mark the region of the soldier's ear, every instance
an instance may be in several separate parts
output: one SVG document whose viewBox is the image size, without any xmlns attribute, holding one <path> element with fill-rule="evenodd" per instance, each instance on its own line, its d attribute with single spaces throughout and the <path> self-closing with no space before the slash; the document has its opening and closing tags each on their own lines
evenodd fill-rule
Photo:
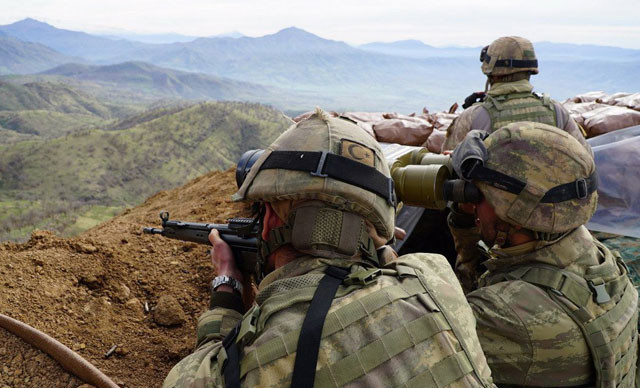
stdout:
<svg viewBox="0 0 640 388">
<path fill-rule="evenodd" d="M 269 239 L 270 234 L 271 230 L 277 227 L 284 225 L 284 221 L 280 219 L 280 218 L 272 207 L 270 203 L 266 202 L 265 205 L 265 214 L 263 220 L 262 239 L 266 241 Z"/>
</svg>

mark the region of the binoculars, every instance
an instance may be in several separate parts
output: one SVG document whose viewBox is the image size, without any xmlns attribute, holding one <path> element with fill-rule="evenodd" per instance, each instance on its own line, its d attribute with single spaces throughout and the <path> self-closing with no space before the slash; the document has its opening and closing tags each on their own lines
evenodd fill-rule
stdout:
<svg viewBox="0 0 640 388">
<path fill-rule="evenodd" d="M 478 188 L 470 182 L 458 178 L 452 168 L 451 159 L 448 155 L 434 154 L 425 149 L 417 149 L 402 156 L 391 164 L 390 169 L 397 198 L 406 205 L 438 210 L 444 210 L 448 201 L 463 203 L 477 203 L 481 201 L 482 195 Z M 265 150 L 251 150 L 244 153 L 238 162 L 236 173 L 236 183 L 240 188 L 251 168 Z"/>
<path fill-rule="evenodd" d="M 429 209 L 444 210 L 448 202 L 469 203 L 477 203 L 481 201 L 482 195 L 479 189 L 472 183 L 458 178 L 453 168 L 450 156 L 446 155 L 430 153 L 425 149 L 418 149 L 404 155 L 397 159 L 390 167 L 392 177 L 397 197 L 406 205 L 422 207 Z"/>
</svg>

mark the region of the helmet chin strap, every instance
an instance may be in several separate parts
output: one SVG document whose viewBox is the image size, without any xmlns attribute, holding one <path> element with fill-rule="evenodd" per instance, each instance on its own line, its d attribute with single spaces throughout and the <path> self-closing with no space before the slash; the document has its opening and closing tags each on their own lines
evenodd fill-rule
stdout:
<svg viewBox="0 0 640 388">
<path fill-rule="evenodd" d="M 501 220 L 497 220 L 494 225 L 496 232 L 496 237 L 492 249 L 503 248 L 505 244 L 507 244 L 511 235 L 517 231 L 523 230 L 521 229 L 517 229 L 512 225 L 508 223 Z"/>
</svg>

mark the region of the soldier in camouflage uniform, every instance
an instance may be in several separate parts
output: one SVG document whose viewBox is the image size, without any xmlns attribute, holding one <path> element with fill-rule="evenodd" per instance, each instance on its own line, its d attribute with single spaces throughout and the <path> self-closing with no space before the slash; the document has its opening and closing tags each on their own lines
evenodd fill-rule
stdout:
<svg viewBox="0 0 640 388">
<path fill-rule="evenodd" d="M 447 130 L 447 136 L 441 151 L 452 151 L 464 138 L 470 130 L 475 129 L 490 133 L 507 124 L 519 121 L 528 121 L 544 123 L 563 129 L 577 139 L 584 147 L 589 148 L 582 131 L 563 106 L 546 96 L 533 93 L 533 87 L 529 82 L 530 74 L 538 74 L 538 65 L 532 43 L 525 38 L 511 36 L 499 38 L 483 49 L 481 54 L 482 70 L 487 77 L 487 85 L 491 88 L 485 93 L 474 93 L 465 100 L 465 109 L 461 115 L 455 119 Z M 457 252 L 456 271 L 465 291 L 468 292 L 477 286 L 478 262 L 474 261 L 477 241 L 480 237 L 472 219 L 463 207 L 454 204 L 448 221 Z M 482 101 L 469 106 L 478 95 Z"/>
<path fill-rule="evenodd" d="M 393 187 L 386 162 L 377 141 L 352 123 L 317 110 L 311 117 L 294 125 L 279 137 L 254 164 L 234 199 L 261 202 L 265 209 L 262 226 L 263 254 L 267 275 L 260 283 L 254 306 L 243 315 L 237 283 L 243 275 L 236 268 L 228 246 L 213 231 L 210 237 L 213 245 L 212 259 L 219 273 L 213 284 L 223 284 L 212 291 L 211 308 L 198 321 L 196 350 L 174 367 L 165 380 L 164 387 L 287 387 L 392 386 L 415 387 L 492 387 L 491 375 L 476 334 L 473 314 L 445 257 L 433 254 L 415 254 L 399 257 L 381 254 L 379 248 L 393 236 L 395 213 Z M 217 282 L 220 274 L 234 279 Z"/>
<path fill-rule="evenodd" d="M 562 105 L 546 96 L 535 93 L 529 81 L 531 74 L 538 74 L 538 64 L 532 43 L 525 38 L 513 36 L 499 38 L 483 49 L 480 56 L 482 72 L 487 76 L 487 86 L 489 90 L 484 93 L 474 93 L 465 100 L 463 113 L 453 121 L 447 130 L 447 137 L 442 147 L 442 151 L 453 150 L 471 129 L 475 129 L 492 132 L 507 124 L 518 121 L 529 121 L 545 123 L 565 130 L 586 146 L 583 132 Z M 476 96 L 483 101 L 469 105 L 471 99 Z"/>
<path fill-rule="evenodd" d="M 628 270 L 619 256 L 594 239 L 584 226 L 595 211 L 597 203 L 597 175 L 592 154 L 565 131 L 544 124 L 520 121 L 488 134 L 473 130 L 451 155 L 457 173 L 476 186 L 484 197 L 475 207 L 476 221 L 485 244 L 487 260 L 483 264 L 489 270 L 479 279 L 479 288 L 467 295 L 477 320 L 477 331 L 495 382 L 500 386 L 539 387 L 561 386 L 632 387 L 635 379 L 637 351 L 637 293 L 627 275 Z"/>
</svg>

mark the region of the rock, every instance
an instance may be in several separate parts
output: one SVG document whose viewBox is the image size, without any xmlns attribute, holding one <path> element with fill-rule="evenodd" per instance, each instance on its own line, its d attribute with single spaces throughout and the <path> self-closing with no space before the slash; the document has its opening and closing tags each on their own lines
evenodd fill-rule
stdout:
<svg viewBox="0 0 640 388">
<path fill-rule="evenodd" d="M 94 245 L 83 243 L 78 242 L 74 246 L 77 252 L 91 254 L 96 252 L 99 250 Z"/>
<path fill-rule="evenodd" d="M 154 321 L 161 326 L 174 326 L 183 324 L 185 321 L 185 313 L 177 300 L 172 295 L 164 295 L 160 296 L 154 312 Z"/>
<path fill-rule="evenodd" d="M 117 301 L 121 303 L 128 301 L 131 293 L 130 289 L 124 284 L 122 283 L 118 283 L 113 286 L 113 298 Z"/>
</svg>

